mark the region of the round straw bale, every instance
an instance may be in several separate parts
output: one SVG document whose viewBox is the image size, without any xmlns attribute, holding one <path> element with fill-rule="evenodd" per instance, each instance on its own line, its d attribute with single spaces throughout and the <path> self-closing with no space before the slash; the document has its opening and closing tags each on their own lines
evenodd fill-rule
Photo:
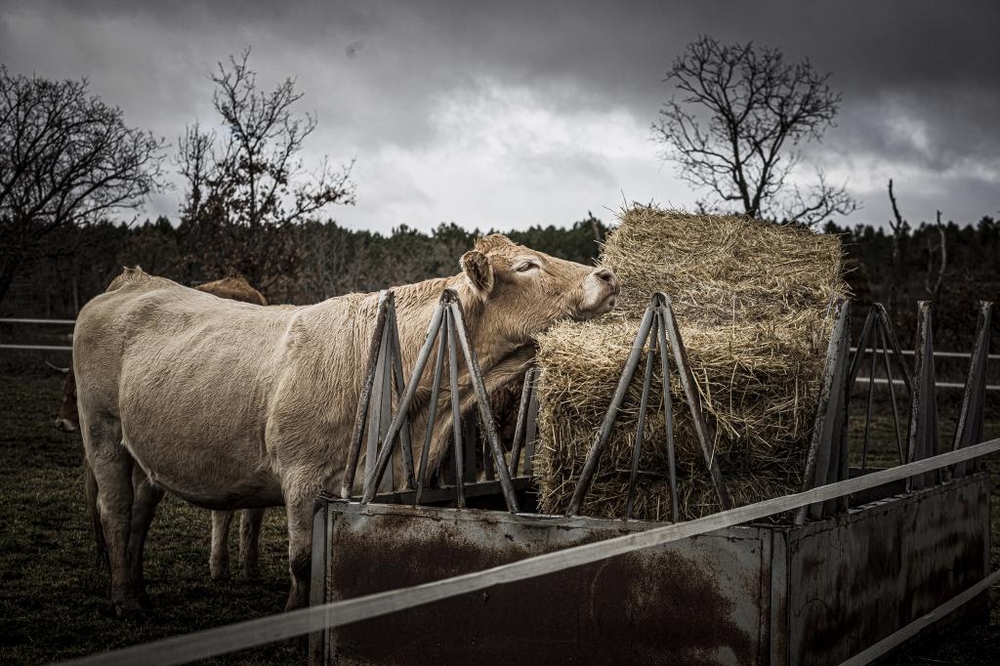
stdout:
<svg viewBox="0 0 1000 666">
<path fill-rule="evenodd" d="M 688 214 L 637 206 L 625 212 L 604 246 L 602 263 L 614 269 L 623 283 L 620 310 L 596 321 L 562 323 L 539 337 L 539 439 L 535 465 L 543 511 L 556 513 L 564 511 L 612 397 L 652 292 L 661 291 L 670 297 L 710 435 L 709 453 L 720 466 L 728 491 L 736 503 L 746 503 L 798 490 L 819 392 L 835 299 L 844 294 L 839 239 L 802 229 L 765 223 L 746 218 Z M 620 517 L 624 512 L 641 392 L 642 362 L 616 421 L 594 484 L 583 507 L 583 514 Z M 691 413 L 682 393 L 671 349 L 670 386 L 681 514 L 686 519 L 719 510 Z M 640 459 L 641 478 L 632 517 L 662 521 L 671 517 L 665 408 L 657 354 Z"/>
</svg>

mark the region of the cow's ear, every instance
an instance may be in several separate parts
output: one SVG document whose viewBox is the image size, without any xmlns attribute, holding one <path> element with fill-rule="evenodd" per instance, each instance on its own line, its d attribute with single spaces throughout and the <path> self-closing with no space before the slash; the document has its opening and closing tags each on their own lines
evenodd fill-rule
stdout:
<svg viewBox="0 0 1000 666">
<path fill-rule="evenodd" d="M 493 269 L 486 255 L 476 250 L 467 251 L 461 258 L 460 264 L 465 275 L 473 289 L 480 298 L 485 298 L 492 291 L 494 283 Z"/>
</svg>

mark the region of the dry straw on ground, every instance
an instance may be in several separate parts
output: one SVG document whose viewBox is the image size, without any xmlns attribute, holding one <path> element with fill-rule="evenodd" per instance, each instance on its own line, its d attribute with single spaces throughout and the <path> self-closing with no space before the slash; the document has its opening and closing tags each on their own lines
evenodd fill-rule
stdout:
<svg viewBox="0 0 1000 666">
<path fill-rule="evenodd" d="M 560 324 L 539 339 L 539 442 L 535 463 L 543 512 L 564 513 L 597 430 L 604 416 L 651 294 L 659 290 L 671 297 L 726 486 L 736 504 L 744 504 L 798 490 L 815 411 L 832 319 L 832 303 L 847 290 L 841 274 L 841 249 L 838 237 L 732 216 L 699 215 L 636 206 L 624 212 L 605 245 L 601 262 L 615 271 L 623 284 L 619 310 L 597 321 Z M 632 385 L 582 512 L 586 515 L 623 517 L 641 386 L 638 376 Z M 659 373 L 655 372 L 645 433 L 635 517 L 662 521 L 670 518 L 665 427 Z M 681 517 L 687 519 L 719 510 L 685 401 L 675 375 L 671 379 L 676 432 Z"/>
</svg>

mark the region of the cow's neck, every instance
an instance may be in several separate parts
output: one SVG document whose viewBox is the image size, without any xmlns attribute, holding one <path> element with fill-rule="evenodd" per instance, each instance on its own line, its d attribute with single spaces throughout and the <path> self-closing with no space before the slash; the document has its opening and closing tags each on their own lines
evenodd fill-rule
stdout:
<svg viewBox="0 0 1000 666">
<path fill-rule="evenodd" d="M 530 345 L 531 341 L 523 342 L 511 341 L 501 334 L 501 327 L 491 325 L 489 318 L 492 313 L 473 292 L 464 276 L 460 274 L 446 278 L 437 278 L 418 283 L 393 288 L 396 294 L 397 319 L 401 340 L 410 340 L 418 348 L 426 337 L 428 323 L 445 289 L 455 289 L 462 305 L 463 319 L 471 344 L 476 351 L 480 366 L 484 373 L 519 349 Z M 486 336 L 480 333 L 487 330 L 496 332 Z"/>
</svg>

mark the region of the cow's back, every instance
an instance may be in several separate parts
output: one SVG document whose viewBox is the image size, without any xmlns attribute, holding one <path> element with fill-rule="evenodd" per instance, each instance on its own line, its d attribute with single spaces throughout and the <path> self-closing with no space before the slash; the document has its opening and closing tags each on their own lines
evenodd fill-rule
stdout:
<svg viewBox="0 0 1000 666">
<path fill-rule="evenodd" d="M 170 488 L 196 502 L 212 504 L 216 499 L 200 496 L 211 485 L 239 494 L 249 485 L 268 483 L 263 441 L 269 398 L 282 367 L 285 334 L 297 311 L 293 308 L 267 308 L 226 300 L 142 273 L 119 280 L 115 288 L 93 299 L 80 312 L 74 337 L 74 366 L 77 376 L 81 412 L 105 412 L 120 419 L 123 439 L 137 461 Z"/>
</svg>

